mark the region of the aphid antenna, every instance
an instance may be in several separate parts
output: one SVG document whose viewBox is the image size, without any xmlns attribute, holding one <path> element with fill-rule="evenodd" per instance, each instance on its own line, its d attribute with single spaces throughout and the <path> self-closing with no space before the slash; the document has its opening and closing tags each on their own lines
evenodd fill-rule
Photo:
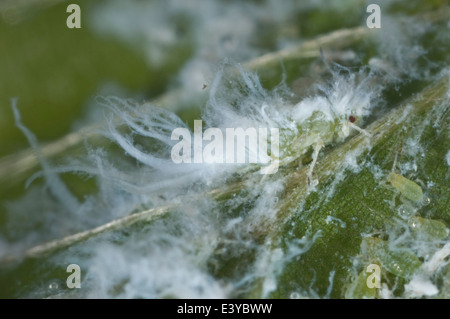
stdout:
<svg viewBox="0 0 450 319">
<path fill-rule="evenodd" d="M 398 157 L 398 152 L 396 152 L 394 159 L 393 166 L 391 171 L 393 172 L 395 169 Z"/>
<path fill-rule="evenodd" d="M 399 153 L 403 152 L 402 151 L 402 145 L 400 144 L 397 146 L 397 150 L 396 150 L 394 159 L 392 169 L 391 171 L 394 172 L 396 167 Z"/>
</svg>

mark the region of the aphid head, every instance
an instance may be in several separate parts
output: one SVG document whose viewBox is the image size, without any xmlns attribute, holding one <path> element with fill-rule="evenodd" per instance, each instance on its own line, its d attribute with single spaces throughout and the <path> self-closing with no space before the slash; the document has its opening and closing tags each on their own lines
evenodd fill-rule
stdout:
<svg viewBox="0 0 450 319">
<path fill-rule="evenodd" d="M 362 120 L 362 116 L 356 112 L 350 111 L 352 112 L 347 112 L 343 117 L 342 115 L 341 120 L 342 124 L 346 124 L 349 125 L 350 123 L 356 125 L 361 125 Z"/>
<path fill-rule="evenodd" d="M 327 95 L 327 100 L 329 109 L 331 114 L 340 122 L 340 126 L 348 126 L 348 123 L 355 123 L 359 118 L 360 117 L 355 114 L 354 115 L 354 110 L 347 108 L 343 109 L 338 107 L 335 107 L 328 97 Z"/>
<path fill-rule="evenodd" d="M 347 114 L 342 114 L 338 119 L 338 124 L 336 127 L 338 140 L 343 140 L 349 136 L 351 131 L 351 124 L 353 124 L 358 121 L 360 117 L 352 113 L 345 113 Z"/>
</svg>

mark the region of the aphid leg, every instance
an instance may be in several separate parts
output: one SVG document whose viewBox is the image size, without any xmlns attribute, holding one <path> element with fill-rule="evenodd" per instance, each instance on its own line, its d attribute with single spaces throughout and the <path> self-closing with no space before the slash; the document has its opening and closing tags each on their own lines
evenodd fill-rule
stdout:
<svg viewBox="0 0 450 319">
<path fill-rule="evenodd" d="M 398 156 L 398 152 L 396 152 L 393 163 L 393 166 L 391 172 L 394 172 L 395 170 L 395 169 L 397 162 Z"/>
<path fill-rule="evenodd" d="M 307 174 L 307 178 L 308 186 L 314 186 L 318 185 L 318 180 L 313 180 L 312 177 L 314 167 L 317 161 L 318 155 L 320 151 L 323 146 L 323 142 L 324 141 L 320 140 L 316 143 L 312 157 L 312 163 L 311 163 Z"/>
<path fill-rule="evenodd" d="M 425 182 L 422 180 L 418 178 L 414 179 L 414 181 L 415 183 L 420 185 L 421 187 L 425 189 L 427 187 Z"/>
<path fill-rule="evenodd" d="M 363 129 L 349 121 L 348 124 L 350 127 L 365 135 L 370 138 L 372 137 L 372 134 L 371 134 L 367 131 Z"/>
<path fill-rule="evenodd" d="M 394 161 L 393 162 L 393 166 L 391 172 L 394 172 L 396 169 L 397 162 L 399 154 L 401 154 L 402 150 L 402 146 L 400 143 L 398 146 L 397 144 L 397 149 L 395 153 Z"/>
</svg>

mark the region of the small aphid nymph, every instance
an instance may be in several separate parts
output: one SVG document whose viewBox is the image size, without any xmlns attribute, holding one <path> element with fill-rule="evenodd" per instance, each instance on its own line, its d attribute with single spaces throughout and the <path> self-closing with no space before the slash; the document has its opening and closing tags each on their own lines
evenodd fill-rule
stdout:
<svg viewBox="0 0 450 319">
<path fill-rule="evenodd" d="M 423 193 L 421 187 L 414 182 L 405 177 L 400 174 L 394 172 L 395 168 L 396 168 L 398 156 L 402 149 L 401 145 L 395 154 L 392 170 L 387 177 L 387 181 L 398 191 L 399 191 L 401 195 L 410 200 L 414 202 L 419 202 L 423 200 Z"/>
<path fill-rule="evenodd" d="M 423 198 L 423 193 L 421 187 L 414 182 L 397 173 L 392 172 L 388 175 L 387 179 L 392 185 L 395 189 L 399 191 L 404 197 L 412 201 L 417 202 L 421 201 Z"/>
</svg>

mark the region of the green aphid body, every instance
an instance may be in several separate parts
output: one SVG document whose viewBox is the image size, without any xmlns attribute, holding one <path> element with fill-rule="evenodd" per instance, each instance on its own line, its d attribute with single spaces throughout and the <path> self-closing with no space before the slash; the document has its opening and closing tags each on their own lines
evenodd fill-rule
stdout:
<svg viewBox="0 0 450 319">
<path fill-rule="evenodd" d="M 348 299 L 374 299 L 377 293 L 376 288 L 370 288 L 367 284 L 367 279 L 369 274 L 364 271 L 362 271 L 354 281 L 346 287 L 345 298 Z"/>
<path fill-rule="evenodd" d="M 397 173 L 392 172 L 388 175 L 387 179 L 392 185 L 396 189 L 406 198 L 412 201 L 417 202 L 421 201 L 423 198 L 423 193 L 421 187 L 414 182 Z"/>
<path fill-rule="evenodd" d="M 445 239 L 449 234 L 449 230 L 447 226 L 443 223 L 441 221 L 424 218 L 418 216 L 414 216 L 409 220 L 408 224 L 409 224 L 414 235 L 418 237 L 420 240 L 427 241 L 437 241 Z"/>
<path fill-rule="evenodd" d="M 325 146 L 337 140 L 342 135 L 344 138 L 348 136 L 348 132 L 343 132 L 343 125 L 339 119 L 331 120 L 322 111 L 315 111 L 308 119 L 298 124 L 296 134 L 294 135 L 287 134 L 281 138 L 281 145 L 280 149 L 284 151 L 282 164 L 289 162 L 300 155 L 304 154 L 313 147 L 320 141 Z"/>
<path fill-rule="evenodd" d="M 381 263 L 381 267 L 396 276 L 408 279 L 411 278 L 422 263 L 413 251 L 407 249 L 391 250 L 389 243 L 381 239 L 372 237 L 365 237 L 361 244 L 361 251 L 372 260 L 377 260 Z"/>
</svg>

